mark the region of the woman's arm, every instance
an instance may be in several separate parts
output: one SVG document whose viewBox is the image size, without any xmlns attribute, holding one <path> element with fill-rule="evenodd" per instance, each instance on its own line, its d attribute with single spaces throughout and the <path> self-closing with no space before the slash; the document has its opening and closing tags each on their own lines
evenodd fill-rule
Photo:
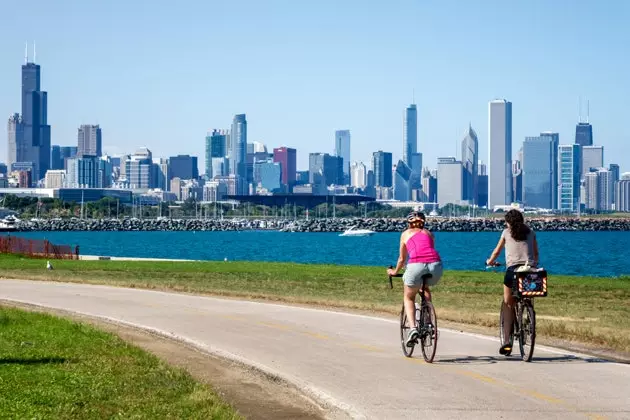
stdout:
<svg viewBox="0 0 630 420">
<path fill-rule="evenodd" d="M 401 236 L 399 250 L 399 256 L 396 267 L 392 270 L 388 270 L 388 274 L 393 275 L 397 274 L 403 267 L 405 263 L 407 256 L 407 252 L 406 245 L 404 240 L 405 234 L 404 236 L 404 232 Z"/>
<path fill-rule="evenodd" d="M 493 265 L 500 254 L 505 244 L 505 240 L 502 236 L 490 257 L 486 262 L 486 265 Z"/>
</svg>

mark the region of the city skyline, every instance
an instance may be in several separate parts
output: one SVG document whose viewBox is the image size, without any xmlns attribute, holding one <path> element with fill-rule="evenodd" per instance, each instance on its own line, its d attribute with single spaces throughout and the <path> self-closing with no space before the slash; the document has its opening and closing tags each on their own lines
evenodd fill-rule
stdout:
<svg viewBox="0 0 630 420">
<path fill-rule="evenodd" d="M 107 134 L 104 153 L 121 154 L 148 145 L 157 157 L 186 153 L 203 157 L 203 137 L 210 127 L 225 127 L 235 113 L 248 113 L 249 138 L 273 146 L 284 145 L 298 149 L 298 168 L 306 168 L 309 152 L 330 151 L 329 138 L 336 128 L 350 128 L 355 146 L 351 159 L 369 163 L 371 150 L 390 149 L 396 162 L 403 151 L 387 145 L 400 143 L 402 137 L 401 110 L 412 101 L 418 106 L 418 143 L 425 162 L 434 168 L 437 157 L 451 155 L 470 121 L 477 130 L 480 156 L 487 155 L 486 102 L 494 97 L 508 97 L 514 104 L 514 150 L 528 134 L 550 130 L 559 133 L 561 143 L 574 137 L 580 96 L 590 101 L 595 143 L 607 146 L 606 157 L 630 155 L 630 144 L 623 128 L 628 82 L 620 69 L 627 68 L 623 40 L 628 38 L 629 5 L 621 4 L 613 12 L 603 4 L 581 1 L 570 3 L 536 1 L 506 6 L 495 1 L 479 4 L 459 4 L 454 15 L 452 6 L 435 2 L 362 5 L 359 15 L 354 1 L 341 4 L 325 1 L 307 5 L 273 1 L 264 4 L 244 1 L 240 18 L 229 25 L 230 8 L 219 2 L 191 5 L 195 14 L 160 5 L 127 4 L 117 0 L 103 4 L 57 4 L 36 0 L 27 5 L 31 24 L 26 27 L 8 19 L 0 30 L 0 43 L 4 52 L 0 75 L 0 114 L 6 118 L 17 110 L 19 70 L 25 40 L 37 41 L 37 61 L 44 70 L 43 85 L 48 92 L 53 144 L 69 145 L 81 124 L 100 124 Z M 95 21 L 117 19 L 119 26 L 94 28 Z M 476 28 L 473 34 L 464 31 L 459 17 L 466 17 Z M 217 58 L 239 64 L 237 72 L 216 64 Z M 218 30 L 207 33 L 207 16 L 212 16 Z M 589 34 L 584 31 L 582 16 L 589 15 Z M 1 157 L 6 161 L 6 141 L 3 132 Z M 130 95 L 145 100 L 140 108 Z M 324 65 L 335 61 L 344 62 L 343 66 Z M 502 31 L 511 33 L 509 37 L 496 37 Z M 539 62 L 554 63 L 542 70 Z M 76 57 L 81 56 L 81 66 L 76 67 Z M 466 63 L 466 71 L 460 71 L 462 61 Z M 151 15 L 151 24 L 141 17 Z M 186 124 L 165 124 L 183 120 Z M 627 171 L 627 162 L 618 162 Z"/>
</svg>

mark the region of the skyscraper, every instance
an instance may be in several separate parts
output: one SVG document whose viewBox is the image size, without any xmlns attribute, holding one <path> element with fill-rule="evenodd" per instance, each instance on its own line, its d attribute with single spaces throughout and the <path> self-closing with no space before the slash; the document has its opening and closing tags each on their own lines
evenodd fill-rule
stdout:
<svg viewBox="0 0 630 420">
<path fill-rule="evenodd" d="M 374 174 L 376 187 L 385 187 L 387 188 L 392 187 L 392 154 L 387 152 L 379 151 L 373 153 L 372 164 L 372 169 Z"/>
<path fill-rule="evenodd" d="M 585 183 L 585 198 L 586 208 L 598 211 L 607 211 L 612 210 L 612 198 L 614 186 L 612 182 L 612 173 L 608 170 L 604 168 L 600 168 L 596 171 L 589 172 L 584 175 Z"/>
<path fill-rule="evenodd" d="M 403 160 L 399 160 L 396 166 L 394 174 L 394 199 L 400 201 L 411 201 L 411 182 L 412 173 L 411 169 Z"/>
<path fill-rule="evenodd" d="M 558 168 L 559 172 L 558 179 L 558 209 L 563 212 L 573 212 L 577 211 L 580 205 L 580 187 L 581 175 L 580 171 L 581 163 L 581 148 L 578 144 L 558 145 Z"/>
<path fill-rule="evenodd" d="M 273 149 L 273 161 L 279 163 L 280 163 L 282 173 L 281 182 L 290 189 L 296 183 L 296 162 L 297 154 L 296 149 L 285 147 L 282 147 Z"/>
<path fill-rule="evenodd" d="M 463 169 L 462 162 L 453 157 L 446 157 L 444 158 L 438 158 L 437 191 L 437 200 L 440 207 L 450 204 L 462 205 L 463 189 Z"/>
<path fill-rule="evenodd" d="M 604 163 L 604 150 L 603 146 L 597 146 L 591 145 L 589 146 L 582 146 L 582 160 L 581 171 L 583 176 L 592 169 L 596 169 L 604 167 L 603 161 Z"/>
<path fill-rule="evenodd" d="M 47 122 L 47 92 L 41 91 L 41 77 L 40 66 L 28 60 L 27 55 L 26 62 L 22 67 L 22 108 L 23 136 L 24 147 L 16 146 L 17 152 L 16 161 L 23 162 L 33 162 L 34 171 L 33 180 L 43 179 L 50 165 L 50 152 L 51 144 L 50 127 Z M 20 150 L 24 151 L 20 157 Z"/>
<path fill-rule="evenodd" d="M 339 157 L 343 158 L 343 165 L 344 183 L 349 184 L 350 180 L 350 161 L 351 139 L 350 130 L 337 130 L 335 133 L 335 155 Z"/>
<path fill-rule="evenodd" d="M 367 168 L 363 162 L 353 162 L 350 169 L 351 175 L 351 185 L 356 188 L 365 189 L 367 185 Z"/>
<path fill-rule="evenodd" d="M 336 156 L 332 156 L 327 153 L 309 153 L 309 181 L 311 184 L 320 186 L 341 185 L 343 175 L 342 158 Z"/>
<path fill-rule="evenodd" d="M 462 155 L 461 155 L 463 170 L 463 199 L 468 201 L 474 205 L 478 205 L 478 140 L 476 132 L 473 130 L 470 124 L 468 131 L 462 142 Z"/>
<path fill-rule="evenodd" d="M 403 161 L 410 167 L 413 172 L 420 172 L 422 168 L 413 168 L 412 155 L 417 152 L 417 110 L 415 104 L 411 104 L 406 109 L 404 117 L 403 126 Z"/>
<path fill-rule="evenodd" d="M 153 161 L 151 152 L 148 148 L 144 147 L 139 149 L 138 149 L 134 155 L 129 156 L 125 162 L 125 174 L 130 187 L 133 189 L 146 189 L 154 187 L 154 180 L 151 178 Z"/>
<path fill-rule="evenodd" d="M 609 171 L 611 172 L 613 181 L 613 185 L 614 185 L 619 181 L 620 177 L 620 168 L 618 164 L 611 163 L 609 166 Z M 613 188 L 613 202 L 615 201 L 616 193 L 616 188 Z"/>
<path fill-rule="evenodd" d="M 98 178 L 99 160 L 96 156 L 84 155 L 68 159 L 67 164 L 68 169 L 67 170 L 66 184 L 68 188 L 97 188 L 99 185 Z"/>
<path fill-rule="evenodd" d="M 617 182 L 615 186 L 615 210 L 621 212 L 630 212 L 630 175 L 627 179 L 622 179 Z"/>
<path fill-rule="evenodd" d="M 175 156 L 169 157 L 169 175 L 171 179 L 176 177 L 185 180 L 196 179 L 199 177 L 198 168 L 198 160 L 196 156 L 184 155 L 179 155 Z"/>
<path fill-rule="evenodd" d="M 489 136 L 488 159 L 488 207 L 492 208 L 497 205 L 509 205 L 513 195 L 512 186 L 512 172 L 511 168 L 512 158 L 512 103 L 503 99 L 501 100 L 494 100 L 489 103 L 489 119 L 488 128 Z"/>
<path fill-rule="evenodd" d="M 227 131 L 215 129 L 205 137 L 205 174 L 207 178 L 211 178 L 215 176 L 212 171 L 212 158 L 222 158 L 227 156 L 227 149 L 228 135 Z"/>
<path fill-rule="evenodd" d="M 13 163 L 19 162 L 18 156 L 22 157 L 25 156 L 24 125 L 20 114 L 16 113 L 10 117 L 7 124 L 8 144 L 7 150 L 8 150 L 7 165 L 10 169 Z"/>
<path fill-rule="evenodd" d="M 99 125 L 81 125 L 78 129 L 77 155 L 81 157 L 85 155 L 95 156 L 99 157 L 102 156 L 102 133 Z"/>
<path fill-rule="evenodd" d="M 593 146 L 593 140 L 592 125 L 587 122 L 579 122 L 576 126 L 575 143 L 581 146 Z"/>
<path fill-rule="evenodd" d="M 231 146 L 229 152 L 229 166 L 230 174 L 233 174 L 239 178 L 237 183 L 239 191 L 239 194 L 248 194 L 248 186 L 246 185 L 247 175 L 246 153 L 247 143 L 247 123 L 245 114 L 238 114 L 234 116 L 231 130 L 230 141 Z"/>
<path fill-rule="evenodd" d="M 548 209 L 555 209 L 557 206 L 557 171 L 558 160 L 557 156 L 559 136 L 555 133 L 545 133 L 538 137 L 526 137 L 523 146 L 523 160 L 522 164 L 523 172 L 522 186 L 523 196 L 523 203 L 527 206 Z"/>
</svg>

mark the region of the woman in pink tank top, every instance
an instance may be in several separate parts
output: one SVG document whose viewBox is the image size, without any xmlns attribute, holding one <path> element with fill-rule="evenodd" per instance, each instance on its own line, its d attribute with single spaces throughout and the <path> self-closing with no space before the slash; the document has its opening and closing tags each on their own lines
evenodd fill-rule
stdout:
<svg viewBox="0 0 630 420">
<path fill-rule="evenodd" d="M 406 342 L 411 347 L 420 334 L 415 327 L 415 298 L 423 284 L 423 277 L 429 274 L 432 276 L 426 280 L 424 293 L 427 299 L 432 300 L 429 287 L 437 284 L 441 278 L 443 270 L 440 256 L 435 247 L 435 239 L 432 233 L 425 228 L 426 217 L 422 212 L 412 211 L 407 218 L 409 227 L 401 234 L 399 258 L 396 267 L 387 271 L 389 275 L 395 275 L 407 264 L 403 277 L 404 289 L 404 305 L 406 314 L 411 326 Z"/>
</svg>

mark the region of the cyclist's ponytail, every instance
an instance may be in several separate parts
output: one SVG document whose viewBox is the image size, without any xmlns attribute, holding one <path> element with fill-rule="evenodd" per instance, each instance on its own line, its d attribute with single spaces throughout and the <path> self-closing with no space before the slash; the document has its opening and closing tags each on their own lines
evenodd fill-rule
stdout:
<svg viewBox="0 0 630 420">
<path fill-rule="evenodd" d="M 510 233 L 513 239 L 517 241 L 525 241 L 532 230 L 525 224 L 524 218 L 521 212 L 515 209 L 512 209 L 506 213 L 505 217 L 505 221 L 509 224 Z"/>
</svg>

